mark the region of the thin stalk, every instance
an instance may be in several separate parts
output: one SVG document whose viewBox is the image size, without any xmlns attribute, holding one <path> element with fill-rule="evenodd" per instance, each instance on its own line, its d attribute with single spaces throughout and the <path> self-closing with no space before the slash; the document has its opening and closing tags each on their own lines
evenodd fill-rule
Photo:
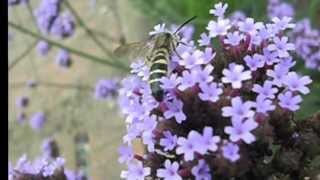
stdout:
<svg viewBox="0 0 320 180">
<path fill-rule="evenodd" d="M 37 82 L 37 86 L 52 88 L 72 89 L 77 89 L 86 90 L 90 91 L 94 89 L 94 88 L 88 85 L 83 85 L 71 84 L 63 83 L 49 82 L 39 81 L 41 82 Z M 27 82 L 20 82 L 16 83 L 10 83 L 10 88 L 21 88 L 26 87 Z"/>
<path fill-rule="evenodd" d="M 31 31 L 23 27 L 12 22 L 8 21 L 8 25 L 13 28 L 25 34 L 37 39 L 41 39 L 45 41 L 46 41 L 53 46 L 54 46 L 68 50 L 71 53 L 84 58 L 92 61 L 98 63 L 110 66 L 111 67 L 119 69 L 125 71 L 123 72 L 127 72 L 129 71 L 129 67 L 125 65 L 116 63 L 109 60 L 106 60 L 102 58 L 89 54 L 80 50 L 75 49 L 64 45 L 55 41 L 49 39 L 41 35 Z"/>
<path fill-rule="evenodd" d="M 81 18 L 74 8 L 71 5 L 68 0 L 65 0 L 63 1 L 67 7 L 71 12 L 74 16 L 79 25 L 84 29 L 87 34 L 94 42 L 100 49 L 102 49 L 107 56 L 112 57 L 112 53 L 99 41 L 93 32 L 86 24 Z"/>
<path fill-rule="evenodd" d="M 29 46 L 29 47 L 15 59 L 13 61 L 8 67 L 8 71 L 9 71 L 19 63 L 17 62 L 19 62 L 25 57 L 33 50 L 37 43 L 37 41 L 35 41 L 30 45 Z"/>
</svg>

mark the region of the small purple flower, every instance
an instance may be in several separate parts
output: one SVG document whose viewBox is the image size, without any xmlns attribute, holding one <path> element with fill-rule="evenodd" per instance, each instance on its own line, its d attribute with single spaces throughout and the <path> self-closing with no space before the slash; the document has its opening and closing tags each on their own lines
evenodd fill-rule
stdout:
<svg viewBox="0 0 320 180">
<path fill-rule="evenodd" d="M 203 54 L 202 60 L 204 61 L 202 62 L 200 63 L 202 64 L 208 64 L 215 58 L 216 54 L 213 50 L 212 48 L 208 47 L 206 48 L 205 49 L 205 50 Z"/>
<path fill-rule="evenodd" d="M 274 70 L 267 70 L 267 75 L 272 78 L 273 78 L 271 82 L 275 85 L 279 87 L 282 87 L 283 85 L 284 79 L 286 76 L 289 70 L 289 68 L 284 66 L 282 66 L 278 64 L 274 66 Z"/>
<path fill-rule="evenodd" d="M 50 48 L 49 44 L 45 41 L 41 40 L 43 41 L 39 41 L 37 45 L 37 50 L 38 54 L 40 54 L 42 56 L 46 56 L 48 53 L 50 49 Z"/>
<path fill-rule="evenodd" d="M 199 160 L 197 165 L 193 167 L 191 171 L 194 176 L 195 176 L 195 180 L 209 180 L 213 179 L 211 177 L 211 172 L 209 167 L 204 160 Z"/>
<path fill-rule="evenodd" d="M 121 178 L 129 180 L 144 180 L 146 176 L 149 176 L 151 172 L 151 169 L 149 167 L 145 167 L 144 169 L 142 162 L 138 161 L 140 162 L 134 163 L 129 163 L 128 166 L 128 170 L 126 171 L 122 171 L 121 174 Z"/>
<path fill-rule="evenodd" d="M 160 145 L 164 147 L 164 151 L 168 151 L 172 150 L 176 147 L 177 143 L 177 135 L 172 135 L 170 131 L 164 131 L 163 134 L 164 136 L 165 137 L 160 139 Z"/>
<path fill-rule="evenodd" d="M 249 67 L 251 71 L 255 71 L 259 68 L 260 68 L 264 67 L 265 61 L 265 60 L 264 56 L 263 56 L 259 54 L 254 54 L 253 56 L 247 55 L 244 57 L 244 61 L 245 61 L 247 66 Z"/>
<path fill-rule="evenodd" d="M 120 155 L 119 159 L 117 160 L 121 163 L 129 163 L 134 157 L 134 152 L 131 146 L 125 146 L 123 145 L 119 147 L 118 151 Z"/>
<path fill-rule="evenodd" d="M 228 7 L 228 4 L 222 4 L 221 2 L 219 3 L 218 3 L 214 5 L 214 9 L 211 9 L 209 12 L 209 13 L 214 15 L 220 18 L 223 18 L 225 12 Z"/>
<path fill-rule="evenodd" d="M 224 69 L 222 73 L 223 73 L 224 77 L 222 77 L 222 82 L 225 83 L 231 83 L 232 87 L 238 89 L 242 87 L 242 81 L 246 80 L 251 79 L 251 72 L 249 71 L 244 71 L 243 72 L 244 68 L 242 65 L 234 64 L 236 63 L 233 63 L 229 64 L 229 69 Z"/>
<path fill-rule="evenodd" d="M 261 28 L 264 25 L 260 22 L 255 23 L 253 18 L 246 18 L 244 22 L 241 21 L 238 23 L 239 29 L 241 32 L 249 33 L 251 35 L 255 35 L 257 33 L 257 29 Z"/>
<path fill-rule="evenodd" d="M 117 82 L 114 80 L 105 79 L 101 79 L 96 83 L 94 95 L 96 99 L 109 99 L 114 96 L 115 96 L 117 92 L 118 86 Z"/>
<path fill-rule="evenodd" d="M 223 90 L 222 89 L 218 87 L 217 83 L 211 83 L 209 84 L 200 84 L 201 93 L 200 91 L 199 95 L 200 99 L 204 101 L 206 101 L 217 102 L 219 99 L 219 94 L 220 96 L 223 92 Z"/>
<path fill-rule="evenodd" d="M 224 43 L 227 44 L 234 46 L 238 46 L 243 38 L 244 38 L 243 35 L 239 34 L 239 31 L 234 31 L 236 32 L 230 33 L 227 34 L 227 38 L 225 40 L 224 38 Z"/>
<path fill-rule="evenodd" d="M 227 106 L 222 108 L 222 116 L 227 117 L 232 117 L 232 119 L 242 120 L 243 119 L 248 118 L 252 118 L 254 115 L 254 111 L 251 109 L 254 107 L 254 103 L 251 101 L 249 101 L 243 102 L 241 98 L 239 97 L 233 97 L 231 101 L 231 106 Z"/>
<path fill-rule="evenodd" d="M 164 90 L 169 90 L 173 89 L 177 87 L 179 83 L 177 79 L 177 74 L 175 73 L 173 74 L 171 74 L 170 77 L 168 77 L 166 76 L 161 79 L 161 88 L 166 89 Z"/>
<path fill-rule="evenodd" d="M 29 102 L 29 98 L 25 96 L 20 96 L 16 101 L 16 106 L 19 108 L 24 108 L 28 106 Z"/>
<path fill-rule="evenodd" d="M 73 18 L 70 13 L 65 13 L 60 15 L 56 18 L 55 19 L 52 24 L 50 31 L 51 34 L 59 38 L 66 38 L 71 36 L 72 35 L 73 35 L 75 27 L 75 23 Z"/>
<path fill-rule="evenodd" d="M 301 107 L 298 104 L 303 101 L 302 100 L 302 99 L 300 95 L 293 96 L 295 95 L 292 92 L 288 91 L 287 92 L 279 94 L 278 96 L 279 102 L 280 100 L 279 104 L 281 107 L 287 109 L 291 111 L 296 111 Z"/>
<path fill-rule="evenodd" d="M 218 19 L 217 23 L 216 21 L 210 21 L 207 27 L 207 30 L 209 30 L 209 36 L 212 38 L 217 37 L 215 36 L 219 36 L 226 35 L 228 30 L 231 28 L 230 21 L 227 19 Z"/>
<path fill-rule="evenodd" d="M 186 116 L 183 111 L 183 102 L 177 99 L 175 99 L 171 102 L 168 102 L 166 103 L 168 110 L 164 112 L 164 117 L 167 119 L 169 119 L 173 117 L 175 118 L 176 122 L 180 123 L 178 124 L 182 123 L 182 121 L 186 120 Z"/>
<path fill-rule="evenodd" d="M 204 62 L 203 57 L 203 52 L 199 50 L 197 50 L 191 53 L 187 52 L 186 52 L 181 55 L 182 58 L 179 62 L 180 65 L 186 67 L 187 69 L 191 69 L 198 66 L 203 62 Z"/>
<path fill-rule="evenodd" d="M 196 80 L 195 75 L 194 73 L 190 73 L 190 72 L 186 70 L 182 72 L 182 77 L 179 77 L 178 80 L 180 84 L 178 87 L 179 90 L 182 91 L 186 90 L 188 88 L 192 87 L 196 84 Z"/>
<path fill-rule="evenodd" d="M 202 33 L 200 36 L 200 39 L 198 40 L 199 46 L 209 46 L 211 44 L 211 40 L 210 35 L 209 37 L 206 33 Z"/>
<path fill-rule="evenodd" d="M 265 82 L 262 87 L 258 84 L 254 84 L 254 86 L 252 90 L 257 93 L 258 93 L 258 96 L 260 96 L 264 98 L 268 98 L 273 99 L 275 98 L 275 94 L 279 91 L 278 90 L 277 88 L 273 88 L 272 85 L 273 85 L 271 81 L 265 81 Z"/>
<path fill-rule="evenodd" d="M 157 170 L 157 177 L 162 178 L 164 179 L 162 180 L 182 180 L 182 177 L 178 174 L 179 166 L 178 162 L 175 162 L 171 163 L 170 160 L 166 160 L 164 164 L 164 167 L 166 168 L 161 168 Z"/>
<path fill-rule="evenodd" d="M 30 125 L 33 129 L 38 131 L 39 130 L 42 128 L 47 120 L 45 114 L 42 112 L 38 112 L 34 114 L 33 115 L 30 120 L 29 123 L 30 121 Z"/>
<path fill-rule="evenodd" d="M 269 48 L 264 48 L 263 51 L 263 55 L 265 58 L 265 63 L 268 65 L 274 65 L 272 64 L 277 63 L 281 60 L 278 58 L 277 59 L 277 54 L 276 52 L 272 52 L 267 49 Z"/>
<path fill-rule="evenodd" d="M 177 142 L 178 146 L 176 149 L 176 153 L 179 154 L 184 154 L 184 158 L 186 161 L 190 161 L 194 159 L 194 154 L 195 152 L 199 152 L 199 145 L 198 145 L 201 141 L 202 140 L 202 136 L 197 132 L 193 130 L 189 132 L 187 139 L 183 137 L 179 137 Z"/>
<path fill-rule="evenodd" d="M 272 20 L 274 23 L 276 28 L 280 31 L 286 30 L 286 29 L 290 28 L 294 28 L 295 26 L 296 25 L 292 23 L 288 23 L 293 19 L 290 17 L 284 16 L 286 17 L 282 17 L 281 19 L 277 17 L 273 17 Z"/>
<path fill-rule="evenodd" d="M 63 49 L 59 51 L 56 57 L 56 62 L 59 66 L 63 68 L 67 68 L 71 66 L 71 61 L 69 52 L 66 50 Z"/>
<path fill-rule="evenodd" d="M 213 136 L 213 131 L 212 127 L 204 127 L 203 132 L 202 138 L 200 139 L 201 141 L 198 145 L 197 150 L 200 154 L 204 154 L 209 150 L 213 152 L 217 151 L 218 147 L 218 145 L 217 145 L 220 141 L 220 137 L 218 136 Z"/>
<path fill-rule="evenodd" d="M 236 142 L 240 140 L 243 140 L 245 143 L 250 144 L 255 141 L 256 138 L 255 137 L 250 131 L 254 130 L 259 125 L 252 119 L 248 119 L 244 121 L 238 120 L 233 120 L 232 122 L 232 126 L 228 126 L 224 128 L 225 133 L 230 135 L 229 138 L 232 142 Z"/>
<path fill-rule="evenodd" d="M 256 112 L 265 114 L 269 111 L 271 111 L 275 110 L 276 106 L 272 104 L 272 101 L 262 96 L 257 96 L 256 101 L 256 106 L 255 104 Z"/>
<path fill-rule="evenodd" d="M 285 78 L 284 79 L 283 83 L 288 87 L 290 91 L 295 92 L 293 91 L 297 91 L 305 95 L 306 93 L 307 95 L 310 91 L 308 87 L 305 86 L 309 84 L 312 82 L 312 81 L 309 76 L 307 76 L 299 77 L 297 73 L 295 72 L 289 72 Z"/>
<path fill-rule="evenodd" d="M 239 158 L 240 160 L 239 147 L 239 146 L 233 143 L 228 143 L 226 144 L 222 147 L 223 157 L 231 161 L 232 162 L 234 162 L 238 160 Z"/>
<path fill-rule="evenodd" d="M 37 82 L 37 81 L 30 79 L 32 80 L 28 80 L 26 83 L 26 85 L 28 88 L 32 88 L 36 87 L 38 83 Z"/>
<path fill-rule="evenodd" d="M 286 58 L 290 56 L 291 55 L 287 52 L 291 50 L 292 50 L 296 49 L 295 48 L 294 44 L 290 43 L 286 43 L 288 42 L 288 37 L 284 37 L 278 38 L 280 37 L 276 37 L 273 39 L 274 43 L 275 44 L 271 44 L 267 47 L 268 49 L 268 50 L 277 52 L 278 56 L 278 57 L 282 58 Z"/>
<path fill-rule="evenodd" d="M 207 65 L 203 68 L 201 67 L 193 69 L 194 77 L 195 77 L 195 81 L 201 85 L 202 84 L 206 84 L 212 82 L 213 78 L 213 76 L 211 76 L 211 72 L 213 71 L 214 67 L 210 64 L 208 65 Z"/>
</svg>

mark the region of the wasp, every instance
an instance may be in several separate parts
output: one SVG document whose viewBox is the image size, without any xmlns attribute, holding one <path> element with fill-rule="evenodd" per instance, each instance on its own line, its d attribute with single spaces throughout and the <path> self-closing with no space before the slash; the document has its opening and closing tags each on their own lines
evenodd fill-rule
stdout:
<svg viewBox="0 0 320 180">
<path fill-rule="evenodd" d="M 197 17 L 195 16 L 186 21 L 176 29 L 175 33 L 167 32 L 162 32 L 151 35 L 147 41 L 141 42 L 132 43 L 123 45 L 117 48 L 114 52 L 118 57 L 130 54 L 137 54 L 130 57 L 132 58 L 139 56 L 143 56 L 150 66 L 150 71 L 148 82 L 150 85 L 152 96 L 159 102 L 163 101 L 164 91 L 161 87 L 161 78 L 167 76 L 168 72 L 168 64 L 172 53 L 176 53 L 180 57 L 176 52 L 176 48 L 180 43 L 184 43 L 179 41 L 179 37 L 178 34 L 181 29 L 191 21 Z"/>
</svg>

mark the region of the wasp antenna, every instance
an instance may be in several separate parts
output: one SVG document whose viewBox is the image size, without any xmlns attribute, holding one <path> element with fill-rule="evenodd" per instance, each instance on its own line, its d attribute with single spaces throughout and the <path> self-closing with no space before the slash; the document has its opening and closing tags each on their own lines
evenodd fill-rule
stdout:
<svg viewBox="0 0 320 180">
<path fill-rule="evenodd" d="M 182 25 L 180 25 L 174 33 L 175 34 L 176 34 L 186 25 L 197 17 L 198 16 L 193 16 L 193 17 L 184 22 Z"/>
</svg>

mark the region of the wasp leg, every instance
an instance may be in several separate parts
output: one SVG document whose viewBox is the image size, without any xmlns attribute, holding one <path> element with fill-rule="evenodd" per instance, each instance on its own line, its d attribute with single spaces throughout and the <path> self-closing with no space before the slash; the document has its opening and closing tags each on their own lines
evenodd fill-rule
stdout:
<svg viewBox="0 0 320 180">
<path fill-rule="evenodd" d="M 173 51 L 179 58 L 179 59 L 183 60 L 183 59 L 177 51 L 176 49 L 176 45 L 175 47 L 173 43 L 172 42 L 172 47 Z"/>
</svg>

